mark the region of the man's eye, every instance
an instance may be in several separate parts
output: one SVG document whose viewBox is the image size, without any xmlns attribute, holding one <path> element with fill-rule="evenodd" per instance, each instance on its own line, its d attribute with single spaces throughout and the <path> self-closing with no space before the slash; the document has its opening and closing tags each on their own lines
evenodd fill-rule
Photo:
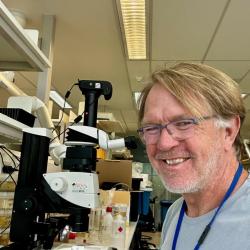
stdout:
<svg viewBox="0 0 250 250">
<path fill-rule="evenodd" d="M 193 125 L 193 122 L 190 120 L 181 120 L 183 121 L 178 121 L 174 123 L 175 126 L 181 129 L 183 128 L 187 128 Z"/>
<path fill-rule="evenodd" d="M 144 127 L 144 132 L 147 133 L 154 133 L 158 131 L 158 127 L 156 126 L 147 126 L 149 127 Z"/>
</svg>

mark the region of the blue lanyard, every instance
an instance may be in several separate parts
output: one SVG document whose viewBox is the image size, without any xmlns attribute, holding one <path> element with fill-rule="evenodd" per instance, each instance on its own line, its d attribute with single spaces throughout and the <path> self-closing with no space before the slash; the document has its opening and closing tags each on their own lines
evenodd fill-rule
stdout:
<svg viewBox="0 0 250 250">
<path fill-rule="evenodd" d="M 200 246 L 204 241 L 218 213 L 225 202 L 229 197 L 230 196 L 239 180 L 243 170 L 243 168 L 242 164 L 239 164 L 238 168 L 230 185 L 223 199 L 220 204 L 211 220 L 207 225 L 201 235 L 194 249 L 194 250 L 198 250 Z M 183 201 L 178 220 L 175 232 L 172 245 L 172 250 L 175 250 L 181 226 L 187 205 L 186 205 L 185 201 Z"/>
</svg>

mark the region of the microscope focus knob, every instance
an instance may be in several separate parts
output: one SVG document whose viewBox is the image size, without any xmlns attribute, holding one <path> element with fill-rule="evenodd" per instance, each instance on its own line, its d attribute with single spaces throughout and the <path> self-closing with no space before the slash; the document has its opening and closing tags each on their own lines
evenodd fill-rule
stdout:
<svg viewBox="0 0 250 250">
<path fill-rule="evenodd" d="M 58 177 L 53 179 L 52 179 L 50 183 L 50 186 L 53 191 L 58 192 L 64 192 L 67 188 L 67 182 L 64 178 L 60 177 Z"/>
</svg>

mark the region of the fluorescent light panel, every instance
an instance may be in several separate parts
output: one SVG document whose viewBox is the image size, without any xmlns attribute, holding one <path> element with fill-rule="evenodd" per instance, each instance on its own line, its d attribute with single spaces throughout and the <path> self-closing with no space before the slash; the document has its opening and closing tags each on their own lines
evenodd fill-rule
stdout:
<svg viewBox="0 0 250 250">
<path fill-rule="evenodd" d="M 248 97 L 250 94 L 250 93 L 241 93 L 242 100 L 243 99 L 249 98 Z"/>
<path fill-rule="evenodd" d="M 134 99 L 137 109 L 139 109 L 139 98 L 141 94 L 141 92 L 133 92 L 133 95 Z"/>
<path fill-rule="evenodd" d="M 147 59 L 146 46 L 146 9 L 145 0 L 120 0 L 121 13 L 124 32 L 126 44 L 128 56 L 129 59 Z"/>
<path fill-rule="evenodd" d="M 53 90 L 51 90 L 50 93 L 50 98 L 62 108 L 67 109 L 71 109 L 72 107 L 66 100 L 66 102 L 64 100 L 64 99 L 57 91 Z M 65 103 L 65 105 L 64 106 L 64 101 Z"/>
</svg>

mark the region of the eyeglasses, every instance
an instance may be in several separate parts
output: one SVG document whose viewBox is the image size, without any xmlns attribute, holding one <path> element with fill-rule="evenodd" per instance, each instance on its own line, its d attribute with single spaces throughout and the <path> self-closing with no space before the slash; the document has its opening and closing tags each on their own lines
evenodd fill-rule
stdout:
<svg viewBox="0 0 250 250">
<path fill-rule="evenodd" d="M 161 133 L 164 128 L 165 128 L 172 137 L 176 140 L 184 140 L 189 138 L 193 136 L 194 134 L 196 124 L 197 126 L 201 121 L 206 120 L 211 118 L 214 116 L 203 116 L 205 117 L 197 118 L 190 118 L 173 121 L 163 125 L 158 124 L 146 125 L 142 127 L 137 130 L 142 140 L 146 145 L 155 144 L 157 143 L 160 138 Z"/>
</svg>

